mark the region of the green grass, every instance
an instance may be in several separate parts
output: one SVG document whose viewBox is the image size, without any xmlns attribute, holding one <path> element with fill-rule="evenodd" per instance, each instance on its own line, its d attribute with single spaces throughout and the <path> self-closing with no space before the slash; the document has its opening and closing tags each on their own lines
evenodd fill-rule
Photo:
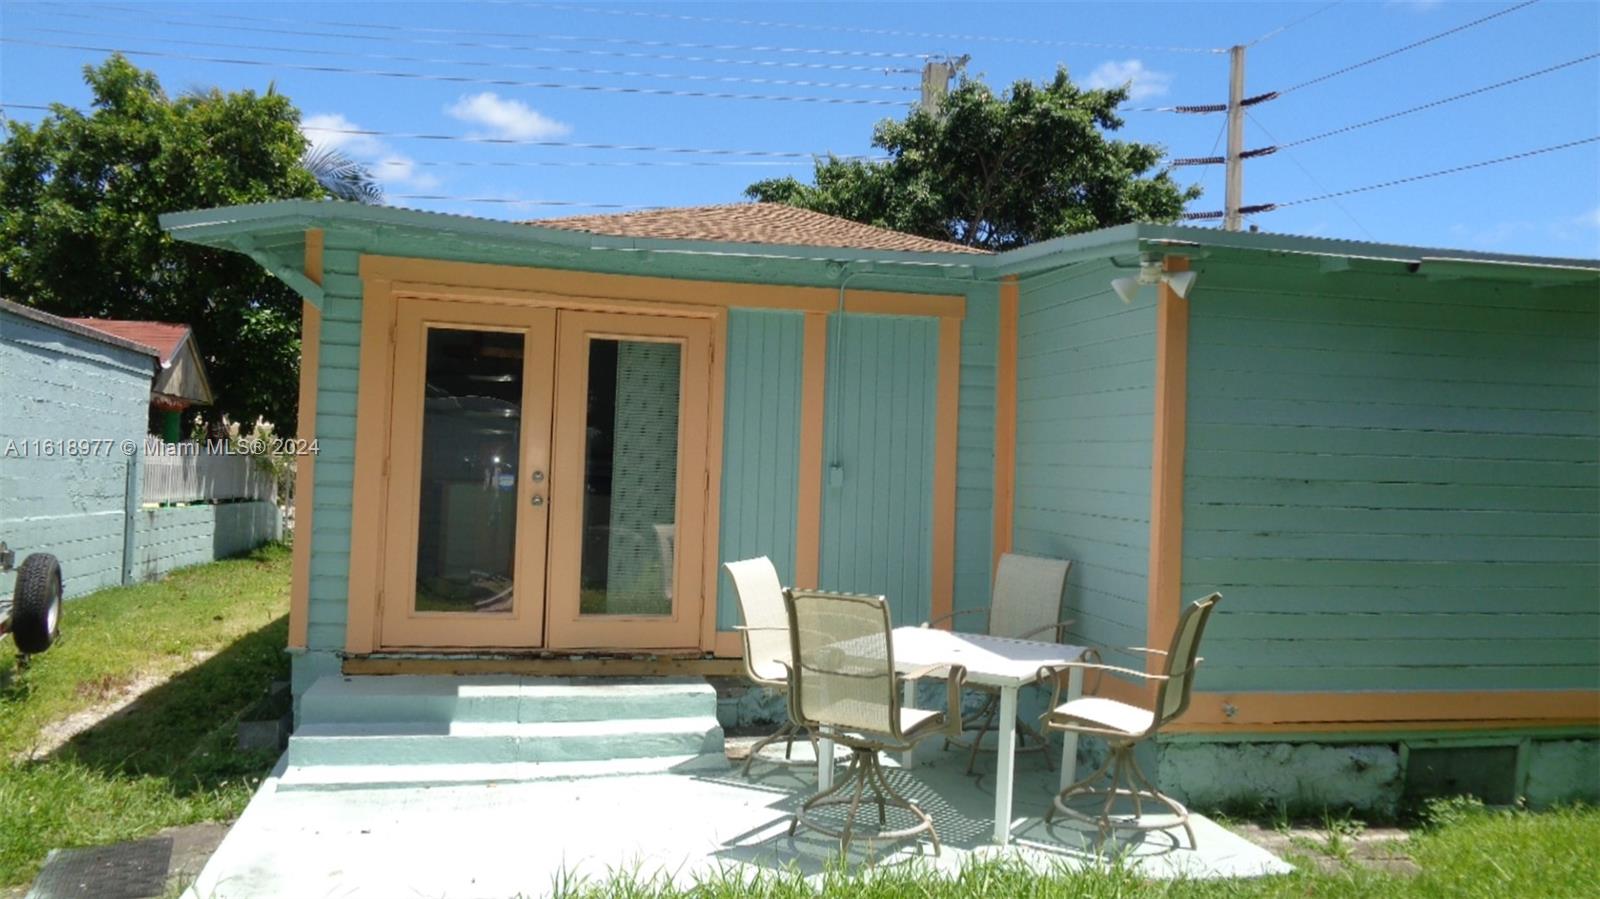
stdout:
<svg viewBox="0 0 1600 899">
<path fill-rule="evenodd" d="M 10 640 L 0 646 L 0 887 L 27 882 L 51 848 L 101 844 L 139 837 L 164 827 L 235 816 L 275 759 L 275 753 L 240 753 L 234 750 L 235 726 L 245 712 L 264 697 L 272 680 L 287 677 L 286 628 L 289 552 L 276 545 L 243 557 L 182 570 L 157 583 L 105 590 L 67 603 L 61 641 L 19 672 Z M 74 714 L 103 705 L 147 678 L 157 680 L 122 713 L 97 723 L 51 752 L 37 753 L 44 729 Z"/>
<path fill-rule="evenodd" d="M 807 899 L 818 896 L 872 899 L 983 897 L 1089 897 L 1093 899 L 1268 899 L 1272 897 L 1316 897 L 1322 899 L 1505 899 L 1509 897 L 1549 897 L 1553 899 L 1600 897 L 1600 809 L 1577 807 L 1544 812 L 1486 810 L 1473 803 L 1456 801 L 1436 805 L 1426 824 L 1412 833 L 1403 850 L 1422 868 L 1416 876 L 1378 872 L 1348 860 L 1331 872 L 1322 871 L 1308 859 L 1297 859 L 1297 872 L 1278 877 L 1217 881 L 1144 881 L 1128 868 L 1114 864 L 1095 869 L 1073 871 L 1063 868 L 1041 875 L 1011 860 L 971 864 L 954 877 L 891 867 L 865 872 L 830 872 L 812 884 L 793 874 L 763 872 L 751 881 L 731 872 L 706 879 L 690 889 L 679 889 L 622 873 L 605 882 L 568 881 L 555 883 L 539 893 L 579 899 L 634 897 L 641 899 Z"/>
</svg>

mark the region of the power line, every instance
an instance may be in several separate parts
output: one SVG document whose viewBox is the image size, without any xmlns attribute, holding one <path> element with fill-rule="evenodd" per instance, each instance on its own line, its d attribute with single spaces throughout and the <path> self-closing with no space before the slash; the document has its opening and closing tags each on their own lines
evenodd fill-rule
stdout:
<svg viewBox="0 0 1600 899">
<path fill-rule="evenodd" d="M 737 51 L 882 59 L 925 59 L 929 54 L 901 52 L 777 46 L 680 42 L 633 38 L 498 31 L 395 25 L 386 23 L 309 20 L 213 13 L 214 18 L 237 21 L 285 24 L 302 28 L 307 24 L 332 27 L 359 28 L 389 32 L 420 34 L 447 34 L 501 38 L 534 38 L 553 41 L 661 48 Z M 100 8 L 143 15 L 145 11 L 139 8 L 100 4 Z M 374 35 L 358 39 L 383 40 Z"/>
<path fill-rule="evenodd" d="M 502 197 L 465 197 L 437 194 L 386 194 L 385 198 L 389 199 L 413 201 L 448 202 L 547 207 L 574 207 L 635 210 L 661 208 L 657 207 L 612 203 L 600 203 L 558 200 L 530 200 Z"/>
<path fill-rule="evenodd" d="M 623 16 L 713 24 L 728 24 L 748 27 L 797 29 L 801 30 L 940 40 L 972 41 L 1044 46 L 1113 49 L 1154 52 L 1195 53 L 1222 53 L 1225 49 L 1076 41 L 1002 36 L 922 32 L 834 25 L 698 16 L 627 9 L 609 9 L 553 3 L 527 2 L 513 5 L 601 15 Z"/>
<path fill-rule="evenodd" d="M 578 55 L 607 58 L 644 59 L 701 64 L 813 70 L 848 71 L 887 74 L 919 74 L 920 68 L 794 60 L 767 60 L 651 52 L 484 42 L 308 30 L 304 28 L 278 28 L 140 16 L 138 23 L 167 25 L 188 28 L 376 42 L 496 50 L 527 53 Z M 63 9 L 38 10 L 49 16 L 105 22 L 103 16 Z"/>
<path fill-rule="evenodd" d="M 833 154 L 796 151 L 677 147 L 656 145 L 565 141 L 548 139 L 512 138 L 415 132 L 400 132 L 357 128 L 301 127 L 306 133 L 322 133 L 385 138 L 390 139 L 538 147 L 564 149 L 666 153 L 664 154 L 752 157 L 779 159 L 809 160 Z M 0 108 L 52 111 L 53 107 L 48 105 L 0 102 Z M 878 161 L 886 158 L 855 155 L 842 155 L 834 158 L 855 160 Z"/>
<path fill-rule="evenodd" d="M 1279 145 L 1276 149 L 1284 149 L 1287 157 L 1300 170 L 1316 189 L 1327 193 L 1327 189 L 1308 166 L 1303 165 L 1297 154 L 1287 149 L 1290 144 L 1281 144 L 1275 134 L 1254 116 L 1247 112 L 1246 117 L 1266 134 L 1268 139 Z M 1330 194 L 1329 198 L 1346 217 L 1371 240 L 1376 242 L 1377 238 L 1337 197 Z"/>
<path fill-rule="evenodd" d="M 512 62 L 491 62 L 453 58 L 434 58 L 387 54 L 364 53 L 359 51 L 232 43 L 174 38 L 139 36 L 136 40 L 228 50 L 245 50 L 261 52 L 282 52 L 321 56 L 349 57 L 431 65 L 454 65 L 493 69 L 512 69 L 609 76 L 728 83 L 750 83 L 768 85 L 883 91 L 916 91 L 912 86 L 836 82 L 742 76 L 723 76 L 688 73 L 675 73 Z M 77 37 L 118 38 L 127 36 L 102 32 L 54 28 L 37 28 L 33 31 Z"/>
<path fill-rule="evenodd" d="M 1241 208 L 1241 213 L 1254 214 L 1402 185 L 1532 157 L 1582 145 L 1600 142 L 1600 135 L 1535 149 L 1492 159 L 1358 187 L 1280 203 L 1271 203 Z M 1202 220 L 1220 218 L 1224 214 L 1218 211 L 1184 213 L 1181 218 L 1185 220 Z"/>
<path fill-rule="evenodd" d="M 1374 184 L 1276 204 L 1280 208 L 1298 205 L 1381 189 L 1518 160 L 1600 141 L 1600 136 L 1594 136 L 1478 162 Z"/>
<path fill-rule="evenodd" d="M 1280 145 L 1280 149 L 1301 145 L 1387 121 L 1477 95 L 1600 58 L 1600 53 L 1595 53 L 1488 85 L 1375 118 L 1316 134 Z"/>
<path fill-rule="evenodd" d="M 1472 21 L 1457 26 L 1382 54 L 1361 61 L 1294 85 L 1277 93 L 1284 95 L 1317 84 L 1441 39 L 1535 4 L 1541 0 L 1523 0 L 1525 1 Z"/>
<path fill-rule="evenodd" d="M 355 68 L 209 56 L 152 50 L 141 50 L 39 41 L 0 36 L 0 42 L 59 49 L 205 62 L 216 64 L 288 69 L 301 71 L 452 83 L 480 84 L 507 87 L 573 90 L 583 92 L 781 102 L 793 102 L 826 105 L 879 106 L 910 107 L 912 102 L 863 98 L 827 97 L 808 95 L 776 95 L 621 86 L 526 81 L 468 76 Z"/>
<path fill-rule="evenodd" d="M 1311 19 L 1332 8 L 1341 4 L 1345 0 L 1333 0 L 1333 1 L 1303 16 L 1299 17 L 1248 42 L 1245 46 L 1252 47 L 1271 39 Z"/>
</svg>

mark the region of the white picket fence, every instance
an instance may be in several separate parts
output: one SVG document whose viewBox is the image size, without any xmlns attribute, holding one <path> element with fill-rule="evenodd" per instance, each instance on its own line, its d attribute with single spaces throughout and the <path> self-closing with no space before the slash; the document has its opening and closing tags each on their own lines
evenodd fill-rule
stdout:
<svg viewBox="0 0 1600 899">
<path fill-rule="evenodd" d="M 141 496 L 143 503 L 185 503 L 248 499 L 276 501 L 276 491 L 273 476 L 249 455 L 207 451 L 206 445 L 193 443 L 165 444 L 154 439 L 145 445 Z"/>
</svg>

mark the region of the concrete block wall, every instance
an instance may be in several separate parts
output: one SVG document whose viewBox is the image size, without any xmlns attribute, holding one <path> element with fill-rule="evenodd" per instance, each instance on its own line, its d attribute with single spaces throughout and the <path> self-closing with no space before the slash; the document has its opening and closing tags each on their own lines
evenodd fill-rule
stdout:
<svg viewBox="0 0 1600 899">
<path fill-rule="evenodd" d="M 22 557 L 31 552 L 48 551 L 62 560 L 67 595 L 75 596 L 123 582 L 125 516 L 130 488 L 137 496 L 139 455 L 125 453 L 123 444 L 143 448 L 154 357 L 0 309 L 0 537 Z M 101 440 L 86 452 L 39 452 L 38 441 Z M 9 594 L 14 588 L 14 573 L 0 573 L 0 593 Z"/>
<path fill-rule="evenodd" d="M 166 507 L 140 509 L 136 516 L 134 580 L 155 579 L 177 568 L 204 563 L 244 552 L 280 537 L 280 513 L 274 504 L 264 501 Z"/>
</svg>

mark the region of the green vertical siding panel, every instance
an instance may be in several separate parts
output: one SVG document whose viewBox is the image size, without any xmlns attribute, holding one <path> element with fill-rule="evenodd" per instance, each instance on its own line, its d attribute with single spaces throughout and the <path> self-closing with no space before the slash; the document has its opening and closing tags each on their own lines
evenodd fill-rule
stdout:
<svg viewBox="0 0 1600 899">
<path fill-rule="evenodd" d="M 319 453 L 316 460 L 314 504 L 311 529 L 312 553 L 308 608 L 308 649 L 313 650 L 340 650 L 345 646 L 348 596 L 352 488 L 354 473 L 355 408 L 357 392 L 361 306 L 358 251 L 338 232 L 326 233 L 323 263 L 325 288 L 318 374 L 317 413 L 313 435 L 318 441 Z"/>
<path fill-rule="evenodd" d="M 728 322 L 719 559 L 729 561 L 764 555 L 772 559 L 783 584 L 793 583 L 798 493 L 798 464 L 804 317 L 801 313 L 731 309 Z M 717 627 L 728 631 L 740 622 L 736 595 L 727 575 L 718 571 Z"/>
<path fill-rule="evenodd" d="M 1143 290 L 1131 305 L 1121 303 L 1108 284 L 1122 273 L 1100 260 L 1074 267 L 1066 273 L 1042 276 L 1021 284 L 1018 355 L 1018 425 L 1014 547 L 1020 552 L 1069 559 L 1074 563 L 1068 582 L 1067 616 L 1076 619 L 1070 638 L 1075 643 L 1108 646 L 1142 645 L 1147 617 L 1151 442 L 1153 435 L 1155 364 L 1155 291 Z"/>
<path fill-rule="evenodd" d="M 1600 601 L 1600 342 L 1594 291 L 1579 287 L 1531 288 L 1506 282 L 1428 281 L 1411 274 L 1321 273 L 1284 262 L 1208 264 L 1192 297 L 1184 535 L 1184 595 L 1220 589 L 1227 599 L 1207 635 L 1206 688 L 1224 690 L 1586 689 L 1600 679 Z"/>
<path fill-rule="evenodd" d="M 823 589 L 886 595 L 896 624 L 911 624 L 927 619 L 931 600 L 931 545 L 934 432 L 938 360 L 938 324 L 934 319 L 851 315 L 830 333 L 829 403 L 825 432 L 821 546 L 819 576 Z"/>
<path fill-rule="evenodd" d="M 968 292 L 966 314 L 961 327 L 961 355 L 959 399 L 953 609 L 981 608 L 989 603 L 991 576 L 995 432 L 995 400 L 999 299 L 998 285 L 983 285 Z"/>
</svg>

